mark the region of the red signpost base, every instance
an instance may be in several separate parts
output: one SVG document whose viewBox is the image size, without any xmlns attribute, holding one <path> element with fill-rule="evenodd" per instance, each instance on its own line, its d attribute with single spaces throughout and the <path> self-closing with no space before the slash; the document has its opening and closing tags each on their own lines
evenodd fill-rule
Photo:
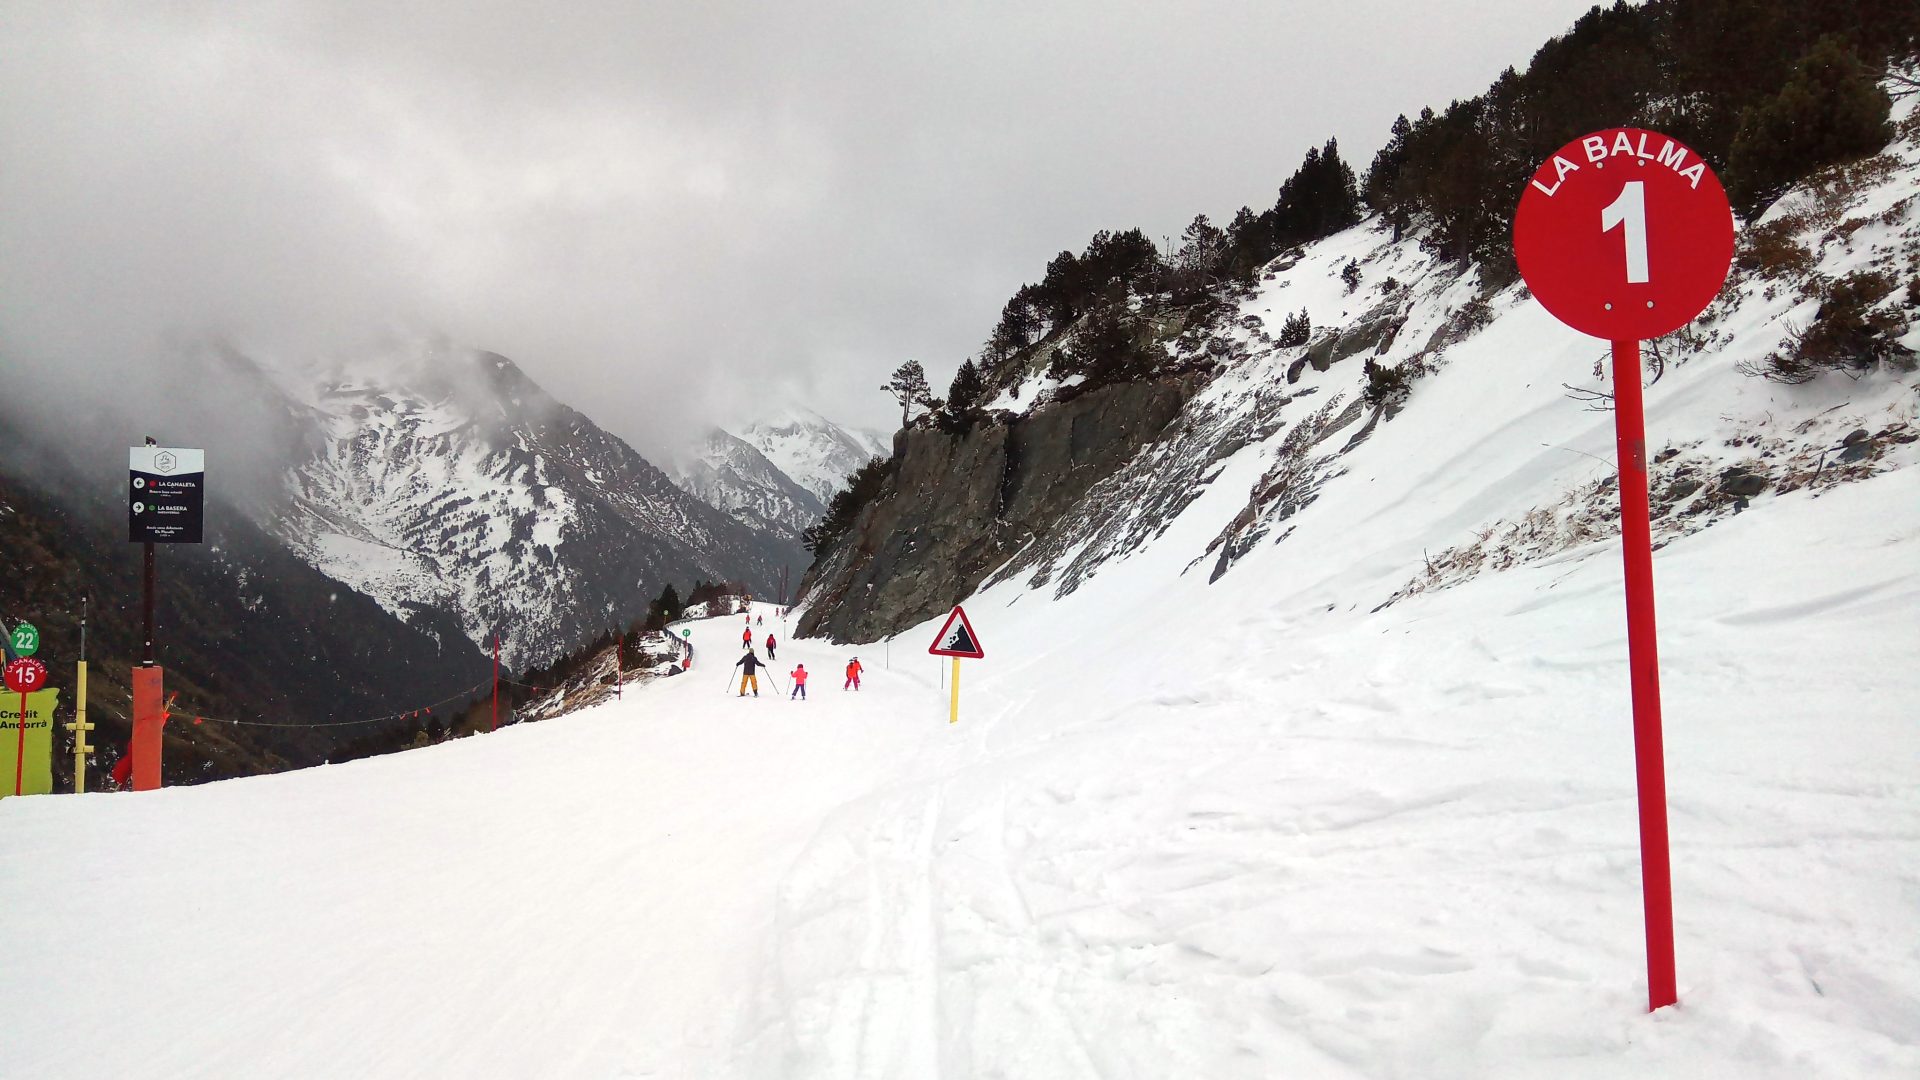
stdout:
<svg viewBox="0 0 1920 1080">
<path fill-rule="evenodd" d="M 161 787 L 163 730 L 166 717 L 163 686 L 163 669 L 157 666 L 137 666 L 132 669 L 133 713 L 133 727 L 131 743 L 133 788 L 137 791 L 154 790 Z"/>
<path fill-rule="evenodd" d="M 28 706 L 28 695 L 23 691 L 19 696 L 19 705 L 17 729 L 16 774 L 14 781 L 14 796 L 20 796 L 23 792 L 26 722 Z"/>
<path fill-rule="evenodd" d="M 1636 766 L 1650 1012 L 1677 1002 L 1669 850 L 1653 580 L 1647 464 L 1640 349 L 1637 341 L 1613 341 L 1616 430 Z"/>
</svg>

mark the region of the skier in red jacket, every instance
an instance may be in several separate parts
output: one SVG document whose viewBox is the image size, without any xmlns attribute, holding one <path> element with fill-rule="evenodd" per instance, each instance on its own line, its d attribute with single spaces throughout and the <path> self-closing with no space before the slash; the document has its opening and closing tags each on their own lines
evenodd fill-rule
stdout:
<svg viewBox="0 0 1920 1080">
<path fill-rule="evenodd" d="M 846 682 L 843 686 L 843 690 L 850 689 L 857 691 L 860 689 L 860 674 L 864 670 L 857 657 L 854 657 L 848 664 L 846 668 Z"/>
<path fill-rule="evenodd" d="M 802 663 L 796 666 L 790 674 L 794 685 L 789 699 L 797 698 L 801 700 L 806 700 L 806 684 L 809 674 Z"/>
<path fill-rule="evenodd" d="M 776 649 L 776 643 L 774 635 L 769 634 L 764 642 L 769 654 L 768 658 L 770 662 L 776 659 L 775 651 Z"/>
</svg>

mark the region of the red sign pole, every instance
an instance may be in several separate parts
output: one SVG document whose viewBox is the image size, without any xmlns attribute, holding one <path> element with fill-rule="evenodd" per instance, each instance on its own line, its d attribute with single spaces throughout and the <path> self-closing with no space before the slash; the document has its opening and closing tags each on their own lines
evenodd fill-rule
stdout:
<svg viewBox="0 0 1920 1080">
<path fill-rule="evenodd" d="M 499 643 L 497 633 L 493 640 L 493 653 L 492 698 L 490 731 L 497 731 L 498 706 L 499 664 Z"/>
<path fill-rule="evenodd" d="M 23 794 L 23 772 L 25 743 L 27 695 L 23 690 L 19 696 L 18 732 L 16 763 L 15 797 Z"/>
<path fill-rule="evenodd" d="M 1640 343 L 1629 340 L 1613 342 L 1616 432 L 1635 753 L 1636 765 L 1649 1000 L 1650 1011 L 1677 1003 L 1669 847 L 1655 609 Z"/>
<path fill-rule="evenodd" d="M 1673 921 L 1653 584 L 1640 342 L 1677 330 L 1705 310 L 1724 286 L 1734 251 L 1733 219 L 1724 188 L 1705 160 L 1671 137 L 1636 127 L 1593 132 L 1565 145 L 1539 166 L 1523 189 L 1514 220 L 1514 258 L 1535 299 L 1554 316 L 1575 330 L 1612 343 L 1629 660 L 1637 780 L 1650 1012 L 1677 1002 Z"/>
<path fill-rule="evenodd" d="M 27 703 L 28 693 L 45 688 L 47 672 L 44 664 L 39 660 L 23 657 L 7 664 L 0 674 L 0 684 L 19 695 L 19 712 L 17 718 L 17 737 L 15 795 L 23 794 L 24 761 Z"/>
</svg>

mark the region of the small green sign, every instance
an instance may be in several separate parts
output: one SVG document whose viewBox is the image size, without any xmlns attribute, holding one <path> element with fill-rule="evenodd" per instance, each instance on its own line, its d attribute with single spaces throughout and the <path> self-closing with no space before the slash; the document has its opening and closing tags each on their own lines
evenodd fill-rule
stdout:
<svg viewBox="0 0 1920 1080">
<path fill-rule="evenodd" d="M 40 641 L 40 631 L 30 623 L 20 622 L 11 631 L 11 647 L 16 655 L 23 658 L 33 656 L 37 651 Z"/>
<path fill-rule="evenodd" d="M 691 632 L 690 628 L 683 630 L 683 637 L 689 639 L 690 639 Z"/>
</svg>

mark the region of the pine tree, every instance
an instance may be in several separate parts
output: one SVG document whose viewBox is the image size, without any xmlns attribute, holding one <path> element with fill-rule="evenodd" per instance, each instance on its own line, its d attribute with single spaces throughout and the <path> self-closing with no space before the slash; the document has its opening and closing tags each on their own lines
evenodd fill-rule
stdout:
<svg viewBox="0 0 1920 1080">
<path fill-rule="evenodd" d="M 1830 35 L 1821 38 L 1798 64 L 1777 94 L 1745 112 L 1729 159 L 1727 180 L 1730 193 L 1742 209 L 1750 213 L 1766 206 L 1796 180 L 1824 166 L 1871 154 L 1890 140 L 1890 98 L 1840 36 Z"/>
<path fill-rule="evenodd" d="M 1045 316 L 1036 300 L 1037 286 L 1029 284 L 1021 286 L 1003 308 L 1000 319 L 986 345 L 986 352 L 996 359 L 1002 359 L 1032 344 L 1045 328 Z"/>
<path fill-rule="evenodd" d="M 910 420 L 910 408 L 915 405 L 927 406 L 931 393 L 922 365 L 916 360 L 908 360 L 900 366 L 882 388 L 900 403 L 903 411 L 902 428 L 906 427 Z"/>
<path fill-rule="evenodd" d="M 1072 252 L 1063 250 L 1049 262 L 1043 279 L 1034 289 L 1033 298 L 1049 322 L 1056 327 L 1076 319 L 1081 312 L 1084 290 L 1079 259 Z"/>
<path fill-rule="evenodd" d="M 1056 353 L 1056 363 L 1052 373 L 1058 379 L 1075 373 L 1084 376 L 1084 389 L 1153 377 L 1157 357 L 1165 354 L 1140 341 L 1138 321 L 1127 314 L 1123 306 L 1111 305 L 1092 312 L 1076 331 L 1071 346 Z"/>
<path fill-rule="evenodd" d="M 1187 299 L 1201 292 L 1218 280 L 1228 255 L 1228 238 L 1226 232 L 1212 224 L 1205 213 L 1196 216 L 1184 231 L 1171 268 L 1171 287 L 1179 299 Z"/>
<path fill-rule="evenodd" d="M 956 417 L 963 416 L 976 406 L 986 389 L 985 378 L 971 359 L 961 364 L 949 389 L 947 400 L 948 413 Z"/>
<path fill-rule="evenodd" d="M 1382 214 L 1393 230 L 1393 240 L 1399 241 L 1409 223 L 1409 213 L 1399 190 L 1399 183 L 1408 152 L 1408 142 L 1414 128 L 1403 113 L 1393 123 L 1388 141 L 1376 155 L 1368 171 L 1364 185 L 1365 202 L 1372 208 Z"/>
<path fill-rule="evenodd" d="M 1353 172 L 1340 157 L 1336 140 L 1330 139 L 1323 147 L 1310 149 L 1300 167 L 1283 183 L 1272 216 L 1274 241 L 1283 248 L 1323 238 L 1357 223 L 1360 205 Z"/>
<path fill-rule="evenodd" d="M 1276 345 L 1283 348 L 1296 347 L 1307 344 L 1311 336 L 1311 320 L 1306 310 L 1302 309 L 1298 314 L 1288 316 L 1284 323 L 1281 331 L 1274 341 Z"/>
</svg>

